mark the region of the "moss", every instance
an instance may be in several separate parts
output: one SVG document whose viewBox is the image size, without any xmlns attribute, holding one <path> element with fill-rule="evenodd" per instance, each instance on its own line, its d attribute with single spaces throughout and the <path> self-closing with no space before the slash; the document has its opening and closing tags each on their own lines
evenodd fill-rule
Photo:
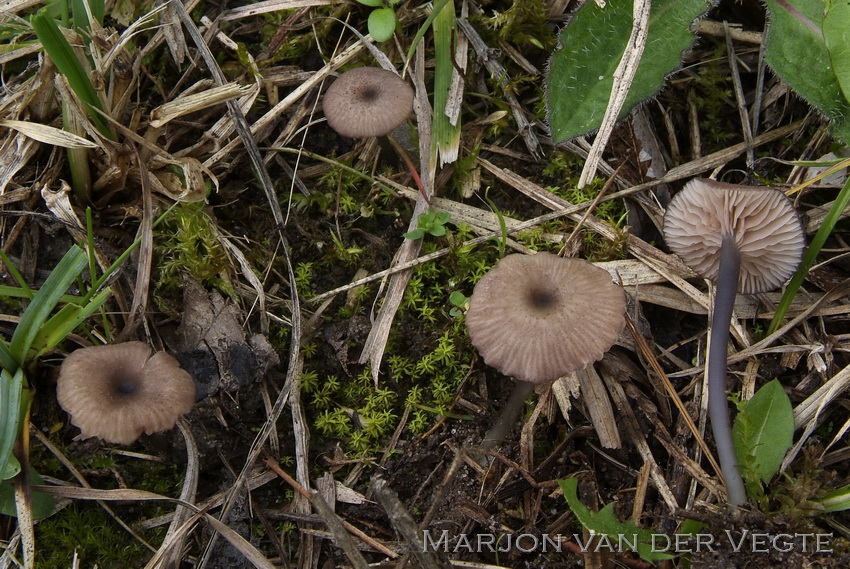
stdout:
<svg viewBox="0 0 850 569">
<path fill-rule="evenodd" d="M 218 238 L 218 234 L 213 222 L 206 213 L 204 205 L 199 203 L 179 204 L 155 231 L 155 252 L 157 260 L 156 265 L 159 275 L 156 280 L 158 292 L 170 292 L 183 289 L 182 276 L 187 274 L 208 287 L 216 287 L 228 296 L 235 296 L 231 278 L 231 264 Z"/>
<path fill-rule="evenodd" d="M 51 517 L 42 520 L 37 526 L 36 535 L 38 545 L 36 553 L 36 566 L 42 569 L 67 569 L 75 552 L 83 567 L 99 567 L 103 569 L 120 569 L 143 566 L 151 554 L 141 543 L 134 539 L 97 505 L 77 503 L 67 507 Z"/>
</svg>

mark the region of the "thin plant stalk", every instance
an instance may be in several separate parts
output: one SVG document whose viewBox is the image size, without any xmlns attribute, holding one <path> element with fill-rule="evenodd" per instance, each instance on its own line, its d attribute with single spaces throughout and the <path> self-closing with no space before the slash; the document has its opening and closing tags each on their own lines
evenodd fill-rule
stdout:
<svg viewBox="0 0 850 569">
<path fill-rule="evenodd" d="M 708 366 L 708 398 L 709 414 L 719 460 L 727 491 L 728 505 L 737 506 L 746 503 L 746 493 L 744 483 L 738 465 L 737 455 L 734 445 L 727 396 L 727 361 L 730 324 L 737 290 L 741 256 L 733 236 L 725 235 L 722 240 L 720 251 L 720 259 L 709 343 Z"/>
</svg>

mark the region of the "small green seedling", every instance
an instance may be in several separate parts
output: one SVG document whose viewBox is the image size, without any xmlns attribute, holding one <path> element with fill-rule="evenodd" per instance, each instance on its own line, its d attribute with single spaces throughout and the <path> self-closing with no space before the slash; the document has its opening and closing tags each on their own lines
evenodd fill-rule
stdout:
<svg viewBox="0 0 850 569">
<path fill-rule="evenodd" d="M 439 212 L 429 211 L 419 215 L 416 229 L 404 234 L 405 239 L 415 240 L 423 238 L 427 234 L 437 237 L 445 235 L 447 230 L 445 224 L 450 220 L 450 214 L 446 212 Z"/>
<path fill-rule="evenodd" d="M 392 6 L 396 5 L 401 0 L 356 0 L 361 4 L 375 8 L 369 15 L 367 23 L 369 32 L 375 41 L 382 42 L 389 40 L 392 36 L 398 24 L 398 19 Z"/>
<path fill-rule="evenodd" d="M 459 291 L 453 291 L 449 297 L 449 301 L 453 306 L 448 313 L 453 317 L 457 317 L 463 315 L 468 308 L 470 299 L 466 295 Z"/>
</svg>

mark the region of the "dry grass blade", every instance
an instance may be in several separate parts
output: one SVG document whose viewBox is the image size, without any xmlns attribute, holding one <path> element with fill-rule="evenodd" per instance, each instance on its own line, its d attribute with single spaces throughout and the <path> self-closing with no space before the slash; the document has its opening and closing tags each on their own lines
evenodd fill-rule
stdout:
<svg viewBox="0 0 850 569">
<path fill-rule="evenodd" d="M 39 148 L 39 144 L 34 140 L 28 137 L 18 133 L 7 135 L 0 147 L 0 197 L 4 194 L 9 183 L 20 170 L 24 168 L 31 158 Z"/>
<path fill-rule="evenodd" d="M 459 18 L 456 23 L 485 66 L 492 76 L 497 78 L 502 85 L 507 85 L 508 72 L 501 63 L 492 57 L 493 52 L 471 24 L 464 18 Z M 503 95 L 510 105 L 520 135 L 523 139 L 530 153 L 536 158 L 542 158 L 543 152 L 539 140 L 532 125 L 528 120 L 519 101 L 514 93 L 506 89 Z"/>
<path fill-rule="evenodd" d="M 373 477 L 370 486 L 393 526 L 406 542 L 408 546 L 408 551 L 412 553 L 422 568 L 426 567 L 430 569 L 448 569 L 451 565 L 448 559 L 438 551 L 429 550 L 420 537 L 420 531 L 414 520 L 396 494 L 381 477 Z"/>
<path fill-rule="evenodd" d="M 420 43 L 417 49 L 413 76 L 415 89 L 414 109 L 419 127 L 420 161 L 420 175 L 423 186 L 423 190 L 417 201 L 409 225 L 409 231 L 416 229 L 419 216 L 427 211 L 430 197 L 433 195 L 436 164 L 430 161 L 431 131 L 430 133 L 431 112 L 424 80 L 424 69 L 425 65 L 423 44 Z M 364 344 L 359 363 L 370 363 L 374 382 L 377 387 L 381 363 L 391 327 L 411 274 L 409 270 L 393 273 L 387 288 L 387 292 L 378 315 Z M 405 240 L 394 257 L 393 264 L 401 264 L 411 262 L 417 256 L 421 246 L 421 240 Z"/>
<path fill-rule="evenodd" d="M 179 97 L 162 105 L 151 111 L 150 126 L 157 129 L 164 126 L 173 119 L 225 102 L 248 95 L 252 90 L 251 85 L 241 85 L 234 83 L 230 83 L 212 88 L 202 92 Z"/>
<path fill-rule="evenodd" d="M 255 464 L 272 432 L 276 427 L 278 421 L 287 403 L 301 369 L 301 360 L 300 356 L 302 332 L 300 302 L 297 289 L 295 285 L 296 281 L 291 259 L 291 253 L 287 241 L 281 243 L 288 273 L 292 303 L 291 320 L 291 340 L 289 355 L 289 361 L 285 382 L 278 395 L 271 412 L 254 440 L 249 451 L 242 469 L 234 483 L 224 499 L 221 517 L 222 521 L 227 518 L 239 495 L 246 490 L 248 481 Z M 212 538 L 206 547 L 201 565 L 205 566 L 211 557 L 214 543 Z M 299 455 L 301 461 L 305 457 Z"/>
<path fill-rule="evenodd" d="M 622 445 L 614 414 L 609 397 L 601 378 L 592 365 L 574 373 L 578 379 L 583 402 L 587 409 L 601 444 L 604 448 L 619 449 Z"/>
<path fill-rule="evenodd" d="M 35 140 L 47 144 L 67 148 L 98 148 L 97 144 L 75 134 L 46 125 L 25 121 L 6 119 L 0 119 L 0 127 L 5 127 L 19 132 Z"/>
<path fill-rule="evenodd" d="M 272 212 L 276 225 L 281 229 L 284 224 L 284 218 L 273 187 L 273 183 L 263 160 L 251 129 L 240 106 L 232 100 L 226 100 L 228 109 L 237 131 L 250 159 Z M 227 81 L 212 52 L 182 4 L 178 2 L 174 4 L 180 19 L 199 51 L 215 81 L 220 86 L 225 85 Z"/>
<path fill-rule="evenodd" d="M 275 569 L 274 565 L 249 542 L 233 530 L 221 522 L 190 503 L 144 490 L 128 489 L 105 490 L 75 487 L 35 486 L 34 488 L 51 495 L 73 499 L 111 501 L 167 501 L 183 506 L 202 516 L 216 531 L 226 539 L 258 569 Z"/>
<path fill-rule="evenodd" d="M 355 43 L 334 57 L 325 65 L 313 74 L 310 79 L 302 83 L 288 95 L 256 121 L 251 127 L 251 131 L 257 139 L 263 139 L 271 133 L 271 129 L 277 124 L 284 112 L 319 84 L 338 68 L 354 59 L 364 48 L 363 44 Z M 216 165 L 229 158 L 238 146 L 238 141 L 232 141 L 206 160 L 204 164 L 209 167 Z"/>
<path fill-rule="evenodd" d="M 183 549 L 190 530 L 195 524 L 198 519 L 192 519 L 192 511 L 182 505 L 178 505 L 161 546 L 157 553 L 164 552 L 163 566 L 175 566 L 179 565 Z M 185 419 L 181 417 L 177 424 L 186 444 L 187 456 L 186 472 L 179 500 L 189 503 L 195 503 L 200 472 L 199 451 L 193 435 Z"/>
<path fill-rule="evenodd" d="M 623 56 L 614 73 L 611 95 L 604 115 L 578 182 L 578 187 L 581 188 L 591 182 L 596 175 L 597 165 L 601 158 L 627 96 L 638 67 L 647 39 L 650 12 L 651 0 L 635 0 L 633 7 L 633 25 Z"/>
<path fill-rule="evenodd" d="M 90 489 L 92 488 L 86 479 L 79 470 L 56 446 L 51 443 L 49 439 L 31 424 L 30 429 L 31 434 L 60 461 L 64 467 L 68 469 L 81 486 Z M 155 551 L 155 548 L 148 543 L 140 536 L 125 522 L 119 517 L 105 501 L 101 500 L 97 500 L 98 505 L 127 532 L 151 551 Z"/>
<path fill-rule="evenodd" d="M 276 464 L 274 460 L 270 458 L 266 460 L 266 464 L 283 479 L 315 508 L 322 518 L 328 528 L 332 532 L 337 543 L 345 552 L 350 562 L 358 569 L 368 569 L 368 564 L 351 539 L 347 530 L 349 530 L 336 514 L 318 493 L 311 492 L 292 478 Z"/>
<path fill-rule="evenodd" d="M 221 20 L 225 21 L 241 19 L 260 14 L 303 8 L 325 6 L 339 3 L 339 0 L 265 0 L 245 6 L 242 6 L 228 10 L 222 14 Z"/>
</svg>

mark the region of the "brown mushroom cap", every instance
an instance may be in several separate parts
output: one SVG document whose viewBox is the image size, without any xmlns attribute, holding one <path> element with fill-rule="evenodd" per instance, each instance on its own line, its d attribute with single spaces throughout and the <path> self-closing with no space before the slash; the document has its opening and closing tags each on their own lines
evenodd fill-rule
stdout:
<svg viewBox="0 0 850 569">
<path fill-rule="evenodd" d="M 341 135 L 350 138 L 362 138 L 386 135 L 404 122 L 412 111 L 414 93 L 410 86 L 396 74 L 384 69 L 372 67 L 359 67 L 343 73 L 328 89 L 323 99 L 323 109 L 329 125 Z"/>
<path fill-rule="evenodd" d="M 538 253 L 530 256 L 515 254 L 505 257 L 476 283 L 465 319 L 471 339 L 487 364 L 516 379 L 537 383 L 552 381 L 572 371 L 578 370 L 599 359 L 613 345 L 624 326 L 626 298 L 623 289 L 613 283 L 609 273 L 582 259 L 564 258 L 548 253 Z"/>
<path fill-rule="evenodd" d="M 72 423 L 81 429 L 83 437 L 98 437 L 111 443 L 131 444 L 143 433 L 151 434 L 172 428 L 179 417 L 192 409 L 195 401 L 195 385 L 189 373 L 180 368 L 176 358 L 164 352 L 153 353 L 143 342 L 133 341 L 126 343 L 88 347 L 76 350 L 67 356 L 61 367 L 57 388 L 57 398 L 60 406 L 70 414 Z"/>
<path fill-rule="evenodd" d="M 733 235 L 741 256 L 738 291 L 747 294 L 777 289 L 793 274 L 800 262 L 805 246 L 805 238 L 803 228 L 791 202 L 782 192 L 769 188 L 728 184 L 708 179 L 693 179 L 671 200 L 664 218 L 663 231 L 666 242 L 670 249 L 701 276 L 715 281 L 719 266 L 719 252 L 723 235 Z"/>
</svg>

